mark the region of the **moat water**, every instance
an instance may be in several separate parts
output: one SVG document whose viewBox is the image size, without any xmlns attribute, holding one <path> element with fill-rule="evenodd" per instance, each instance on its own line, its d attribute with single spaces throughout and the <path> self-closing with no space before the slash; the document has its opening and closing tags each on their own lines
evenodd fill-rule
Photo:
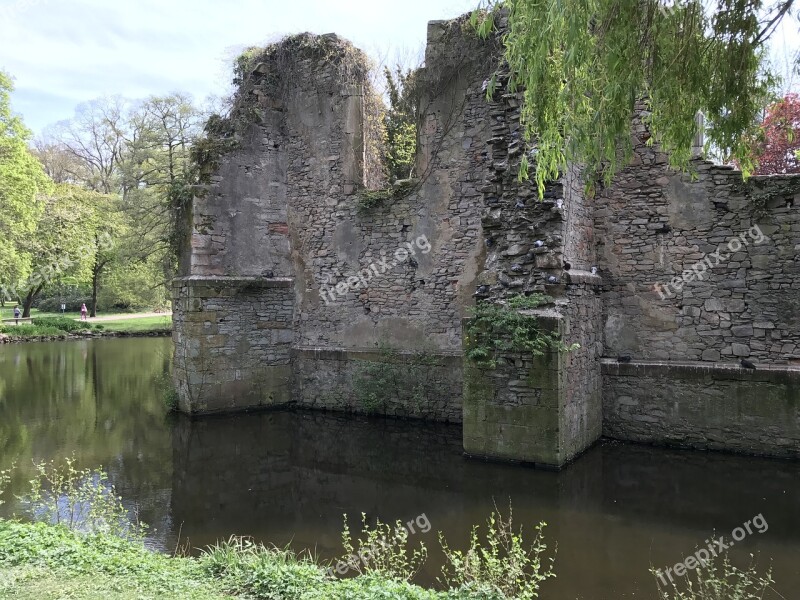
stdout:
<svg viewBox="0 0 800 600">
<path fill-rule="evenodd" d="M 169 369 L 171 340 L 146 338 L 7 345 L 0 347 L 0 469 L 17 464 L 11 492 L 22 493 L 33 472 L 32 462 L 74 455 L 80 467 L 104 466 L 126 505 L 150 525 L 148 545 L 171 553 L 179 543 L 197 549 L 235 534 L 315 552 L 323 560 L 339 555 L 343 514 L 351 515 L 351 529 L 364 511 L 370 519 L 418 521 L 412 541 L 423 541 L 432 551 L 418 582 L 433 584 L 442 562 L 436 531 L 443 532 L 451 546 L 464 547 L 471 525 L 482 523 L 494 507 L 513 506 L 515 522 L 528 526 L 545 520 L 547 542 L 556 549 L 556 576 L 541 590 L 544 600 L 616 600 L 622 598 L 657 599 L 651 567 L 664 568 L 683 560 L 713 536 L 731 541 L 731 531 L 760 514 L 769 527 L 763 533 L 753 530 L 727 552 L 736 563 L 747 563 L 752 552 L 761 566 L 772 565 L 776 583 L 767 598 L 800 598 L 800 464 L 732 455 L 674 451 L 612 442 L 600 443 L 561 473 L 466 459 L 461 454 L 460 427 L 306 412 L 277 412 L 197 419 L 165 414 L 159 381 Z M 12 502 L 2 508 L 4 516 L 19 508 Z"/>
</svg>

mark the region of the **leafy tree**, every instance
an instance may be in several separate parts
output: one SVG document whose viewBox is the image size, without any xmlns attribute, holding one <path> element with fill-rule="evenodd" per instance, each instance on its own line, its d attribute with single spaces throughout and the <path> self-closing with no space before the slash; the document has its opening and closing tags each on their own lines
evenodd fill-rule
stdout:
<svg viewBox="0 0 800 600">
<path fill-rule="evenodd" d="M 8 75 L 0 71 L 0 287 L 0 302 L 10 299 L 7 291 L 17 280 L 26 276 L 30 271 L 30 256 L 21 247 L 21 243 L 33 233 L 44 205 L 39 195 L 48 191 L 50 184 L 40 164 L 27 148 L 30 133 L 20 118 L 11 111 L 10 96 L 13 89 L 12 81 Z"/>
<path fill-rule="evenodd" d="M 416 72 L 409 69 L 405 71 L 398 65 L 393 73 L 388 67 L 384 68 L 389 106 L 384 118 L 386 133 L 387 167 L 390 182 L 411 177 L 415 163 L 417 136 L 416 119 L 416 94 L 415 90 Z"/>
<path fill-rule="evenodd" d="M 800 114 L 800 95 L 792 93 L 787 95 L 782 99 L 769 106 L 766 117 L 762 125 L 762 133 L 756 142 L 755 159 L 757 166 L 755 173 L 760 175 L 800 173 Z"/>
<path fill-rule="evenodd" d="M 793 0 L 768 4 L 759 0 L 680 0 L 669 5 L 660 0 L 602 0 L 558 2 L 554 0 L 505 0 L 509 25 L 504 37 L 506 58 L 512 74 L 507 87 L 524 91 L 522 116 L 526 137 L 535 148 L 522 161 L 520 176 L 526 176 L 529 155 L 535 159 L 535 178 L 541 194 L 545 180 L 556 179 L 569 163 L 585 165 L 589 173 L 602 172 L 608 182 L 617 170 L 627 163 L 632 153 L 631 124 L 637 100 L 645 100 L 648 110 L 646 121 L 654 137 L 669 154 L 673 166 L 687 168 L 690 159 L 697 111 L 702 111 L 708 123 L 707 142 L 739 160 L 746 175 L 752 168 L 750 141 L 756 117 L 776 80 L 764 69 L 764 45 L 782 18 L 791 10 Z M 487 10 L 474 13 L 472 22 L 484 36 L 491 33 L 497 4 L 489 0 Z M 493 77 L 486 93 L 493 96 L 500 82 Z"/>
<path fill-rule="evenodd" d="M 51 133 L 52 142 L 41 142 L 37 150 L 49 173 L 61 180 L 77 183 L 106 195 L 99 210 L 104 216 L 98 220 L 98 236 L 104 233 L 112 236 L 115 245 L 111 250 L 96 248 L 92 280 L 92 315 L 96 312 L 98 297 L 117 303 L 140 302 L 147 298 L 159 298 L 159 305 L 165 301 L 165 282 L 174 277 L 182 225 L 191 196 L 191 186 L 196 180 L 190 158 L 190 148 L 200 131 L 200 112 L 185 95 L 175 94 L 132 103 L 117 97 L 96 100 L 81 106 L 73 120 L 60 123 Z M 125 272 L 135 275 L 136 286 L 132 289 L 119 278 Z M 104 273 L 115 289 L 101 294 Z M 162 293 L 153 293 L 153 287 L 162 287 Z M 121 259 L 126 266 L 114 264 Z"/>
<path fill-rule="evenodd" d="M 45 199 L 43 212 L 37 222 L 34 231 L 21 245 L 30 260 L 31 276 L 17 285 L 17 289 L 23 302 L 23 317 L 29 317 L 31 308 L 35 300 L 45 287 L 54 283 L 60 278 L 68 274 L 74 281 L 85 282 L 91 279 L 94 256 L 96 228 L 96 206 L 101 203 L 97 193 L 69 184 L 56 185 L 52 194 Z"/>
</svg>

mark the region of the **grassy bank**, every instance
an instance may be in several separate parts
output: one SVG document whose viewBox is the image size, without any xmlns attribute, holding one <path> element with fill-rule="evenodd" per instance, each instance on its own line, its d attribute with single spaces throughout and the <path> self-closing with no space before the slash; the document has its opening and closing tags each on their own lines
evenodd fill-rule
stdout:
<svg viewBox="0 0 800 600">
<path fill-rule="evenodd" d="M 403 600 L 500 600 L 505 596 L 487 591 L 469 590 L 434 591 L 373 573 L 350 579 L 334 579 L 309 559 L 298 557 L 286 551 L 236 543 L 222 544 L 198 558 L 184 557 L 173 558 L 149 551 L 141 544 L 102 534 L 79 534 L 63 526 L 0 520 L 0 598 L 40 600 L 44 598 L 119 599 L 164 598 L 197 599 L 249 598 L 293 600 L 362 600 L 384 599 Z"/>
<path fill-rule="evenodd" d="M 154 317 L 133 318 L 105 321 L 96 323 L 76 320 L 70 317 L 34 317 L 30 323 L 23 322 L 18 325 L 7 323 L 0 324 L 0 334 L 14 340 L 22 341 L 27 340 L 38 340 L 52 338 L 61 338 L 68 336 L 116 334 L 128 334 L 165 333 L 171 332 L 172 320 L 170 315 Z"/>
<path fill-rule="evenodd" d="M 105 321 L 94 326 L 97 327 L 103 327 L 105 331 L 122 332 L 171 331 L 172 325 L 172 318 L 170 314 L 164 316 L 135 318 L 113 321 Z"/>
</svg>

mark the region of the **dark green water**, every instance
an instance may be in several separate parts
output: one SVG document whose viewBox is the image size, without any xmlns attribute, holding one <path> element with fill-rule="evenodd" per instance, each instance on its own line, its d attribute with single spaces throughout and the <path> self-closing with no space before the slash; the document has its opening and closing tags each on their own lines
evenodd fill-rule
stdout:
<svg viewBox="0 0 800 600">
<path fill-rule="evenodd" d="M 528 524 L 546 520 L 548 541 L 557 542 L 556 579 L 545 583 L 544 600 L 657 598 L 649 566 L 670 567 L 702 546 L 715 531 L 729 539 L 732 530 L 761 513 L 769 530 L 748 536 L 728 552 L 739 563 L 755 552 L 761 565 L 773 564 L 777 590 L 768 598 L 800 599 L 800 464 L 719 454 L 669 451 L 616 443 L 601 443 L 561 474 L 462 458 L 459 427 L 313 413 L 268 413 L 199 419 L 165 416 L 157 381 L 169 368 L 171 340 L 149 338 L 0 346 L 0 470 L 15 462 L 19 466 L 11 490 L 19 494 L 32 473 L 32 461 L 75 455 L 80 466 L 104 466 L 127 505 L 151 526 L 149 543 L 155 548 L 172 551 L 179 537 L 197 548 L 234 534 L 249 535 L 265 541 L 311 549 L 324 559 L 338 554 L 343 513 L 405 522 L 424 514 L 432 530 L 411 536 L 433 549 L 421 582 L 433 581 L 441 559 L 435 532 L 441 529 L 453 546 L 464 546 L 471 524 L 483 522 L 495 502 L 502 507 L 511 499 L 516 522 Z M 16 507 L 3 506 L 6 515 Z"/>
</svg>

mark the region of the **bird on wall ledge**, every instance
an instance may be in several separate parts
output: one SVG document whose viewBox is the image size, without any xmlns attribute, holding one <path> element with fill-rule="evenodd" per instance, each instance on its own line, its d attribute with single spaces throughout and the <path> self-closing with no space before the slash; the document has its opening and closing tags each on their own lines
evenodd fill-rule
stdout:
<svg viewBox="0 0 800 600">
<path fill-rule="evenodd" d="M 742 368 L 755 370 L 756 368 L 755 364 L 749 360 L 747 359 L 742 359 L 740 365 L 741 363 Z"/>
</svg>

